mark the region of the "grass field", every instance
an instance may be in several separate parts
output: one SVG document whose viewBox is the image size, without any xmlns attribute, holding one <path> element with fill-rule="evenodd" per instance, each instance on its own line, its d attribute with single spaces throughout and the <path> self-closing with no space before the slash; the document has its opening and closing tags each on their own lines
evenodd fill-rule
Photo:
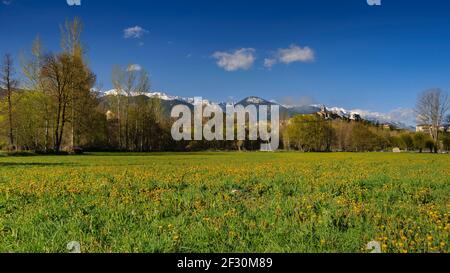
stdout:
<svg viewBox="0 0 450 273">
<path fill-rule="evenodd" d="M 83 252 L 365 252 L 365 246 L 370 240 L 377 240 L 382 244 L 383 252 L 449 252 L 450 216 L 450 155 L 372 153 L 368 154 L 234 153 L 199 153 L 195 154 L 95 154 L 75 156 L 0 157 L 0 252 L 67 252 L 66 246 L 69 241 L 80 241 Z"/>
</svg>

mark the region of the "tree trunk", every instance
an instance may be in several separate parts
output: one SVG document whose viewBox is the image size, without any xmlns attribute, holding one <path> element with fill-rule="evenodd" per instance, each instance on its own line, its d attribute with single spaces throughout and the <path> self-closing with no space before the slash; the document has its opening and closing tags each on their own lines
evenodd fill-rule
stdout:
<svg viewBox="0 0 450 273">
<path fill-rule="evenodd" d="M 14 145 L 13 126 L 12 107 L 12 92 L 11 87 L 9 81 L 7 85 L 8 91 L 8 111 L 9 129 L 9 141 L 10 149 L 14 149 Z"/>
<path fill-rule="evenodd" d="M 72 119 L 71 128 L 71 149 L 74 150 L 75 144 L 75 113 L 74 106 L 75 108 L 74 101 L 73 89 L 72 88 L 71 101 L 71 115 Z"/>
<path fill-rule="evenodd" d="M 48 152 L 48 147 L 49 131 L 49 123 L 47 118 L 46 117 L 45 124 L 45 148 L 44 146 L 45 152 Z"/>
<path fill-rule="evenodd" d="M 62 97 L 58 98 L 58 105 L 56 121 L 56 125 L 54 133 L 55 140 L 53 141 L 55 142 L 54 147 L 55 152 L 58 153 L 60 152 L 61 142 L 59 135 L 60 135 L 60 125 L 61 121 L 62 105 Z"/>
</svg>

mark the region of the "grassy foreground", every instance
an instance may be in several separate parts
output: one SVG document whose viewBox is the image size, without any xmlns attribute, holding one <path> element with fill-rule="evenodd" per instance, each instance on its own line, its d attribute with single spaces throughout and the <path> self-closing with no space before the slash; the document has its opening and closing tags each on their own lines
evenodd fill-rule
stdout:
<svg viewBox="0 0 450 273">
<path fill-rule="evenodd" d="M 450 155 L 388 154 L 215 153 L 168 154 L 93 154 L 82 156 L 6 157 L 0 159 L 0 252 L 66 252 L 66 244 L 71 241 L 80 241 L 83 252 L 366 252 L 365 247 L 370 240 L 377 240 L 382 243 L 383 252 L 449 252 L 450 216 Z"/>
</svg>

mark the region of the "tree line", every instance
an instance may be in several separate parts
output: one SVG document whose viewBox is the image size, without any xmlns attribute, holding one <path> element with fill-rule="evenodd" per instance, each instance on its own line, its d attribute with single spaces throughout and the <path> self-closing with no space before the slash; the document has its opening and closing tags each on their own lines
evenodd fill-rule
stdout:
<svg viewBox="0 0 450 273">
<path fill-rule="evenodd" d="M 413 132 L 406 130 L 400 130 L 389 125 L 381 125 L 366 121 L 353 121 L 342 119 L 329 120 L 318 115 L 300 115 L 290 119 L 283 131 L 284 148 L 305 151 L 321 152 L 338 151 L 360 152 L 373 151 L 388 151 L 396 148 L 407 151 L 417 151 L 421 153 L 426 150 L 430 152 L 450 151 L 450 115 L 446 116 L 450 108 L 450 99 L 447 93 L 440 89 L 435 88 L 424 91 L 419 95 L 415 109 L 420 130 Z"/>
<path fill-rule="evenodd" d="M 83 24 L 77 17 L 72 21 L 67 21 L 61 27 L 61 51 L 57 53 L 46 52 L 38 36 L 32 44 L 31 52 L 22 55 L 17 69 L 12 56 L 8 53 L 4 56 L 0 73 L 0 148 L 4 150 L 17 151 L 33 151 L 45 153 L 60 153 L 64 151 L 77 152 L 83 149 L 92 150 L 109 150 L 142 151 L 162 150 L 171 145 L 170 141 L 164 142 L 167 136 L 168 121 L 163 120 L 158 100 L 145 100 L 142 95 L 150 91 L 150 83 L 148 73 L 143 70 L 139 71 L 126 67 L 116 67 L 113 71 L 112 81 L 116 89 L 123 91 L 112 99 L 102 97 L 95 87 L 96 76 L 89 66 L 81 39 Z M 110 114 L 112 109 L 115 114 Z"/>
<path fill-rule="evenodd" d="M 421 153 L 425 151 L 436 152 L 440 150 L 445 151 L 450 151 L 450 133 L 442 131 L 439 132 L 439 143 L 434 140 L 430 134 L 423 132 L 413 132 L 406 130 L 401 130 L 385 125 L 380 125 L 365 121 L 328 120 L 316 115 L 300 115 L 291 119 L 283 131 L 283 140 L 284 148 L 288 150 L 298 150 L 306 152 L 360 152 L 383 151 L 391 151 L 396 148 L 406 151 L 416 151 Z"/>
<path fill-rule="evenodd" d="M 261 143 L 257 141 L 187 141 L 176 142 L 171 138 L 172 121 L 165 112 L 159 99 L 147 96 L 151 89 L 149 74 L 144 69 L 137 69 L 133 66 L 117 66 L 112 69 L 112 83 L 117 94 L 103 96 L 96 90 L 96 74 L 90 69 L 81 37 L 83 26 L 79 19 L 75 18 L 61 26 L 61 52 L 53 53 L 45 50 L 39 37 L 33 42 L 30 53 L 22 54 L 19 64 L 15 65 L 12 55 L 6 53 L 1 64 L 0 77 L 0 149 L 14 151 L 32 151 L 46 153 L 76 152 L 87 150 L 134 151 L 140 152 L 149 151 L 249 150 L 258 150 Z M 446 93 L 438 89 L 433 89 L 425 92 L 419 97 L 416 109 L 420 121 L 429 126 L 429 132 L 414 133 L 371 123 L 366 121 L 355 121 L 344 119 L 328 119 L 318 115 L 298 115 L 282 121 L 280 136 L 282 148 L 286 150 L 297 150 L 307 152 L 349 151 L 353 152 L 376 151 L 388 151 L 397 147 L 404 150 L 436 152 L 440 150 L 450 151 L 450 134 L 442 130 L 450 103 Z"/>
</svg>

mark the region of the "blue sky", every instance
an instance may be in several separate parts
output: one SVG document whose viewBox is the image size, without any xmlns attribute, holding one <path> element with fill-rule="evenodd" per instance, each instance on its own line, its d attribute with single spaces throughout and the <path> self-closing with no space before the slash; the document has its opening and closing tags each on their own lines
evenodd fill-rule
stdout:
<svg viewBox="0 0 450 273">
<path fill-rule="evenodd" d="M 0 54 L 10 52 L 17 57 L 21 51 L 28 51 L 32 41 L 38 33 L 49 51 L 59 51 L 59 26 L 66 18 L 81 17 L 85 26 L 83 41 L 87 46 L 90 65 L 98 76 L 99 85 L 106 89 L 111 88 L 111 70 L 113 65 L 137 64 L 149 71 L 152 81 L 152 89 L 180 96 L 199 96 L 218 101 L 225 101 L 232 97 L 237 99 L 252 95 L 278 100 L 310 98 L 315 102 L 335 106 L 385 112 L 400 108 L 412 108 L 419 93 L 425 89 L 439 87 L 445 90 L 450 89 L 450 2 L 440 0 L 382 0 L 382 6 L 368 6 L 365 0 L 256 1 L 250 0 L 166 0 L 162 1 L 114 0 L 82 0 L 81 7 L 69 7 L 65 0 L 0 0 Z M 129 29 L 127 39 L 125 29 Z"/>
</svg>

